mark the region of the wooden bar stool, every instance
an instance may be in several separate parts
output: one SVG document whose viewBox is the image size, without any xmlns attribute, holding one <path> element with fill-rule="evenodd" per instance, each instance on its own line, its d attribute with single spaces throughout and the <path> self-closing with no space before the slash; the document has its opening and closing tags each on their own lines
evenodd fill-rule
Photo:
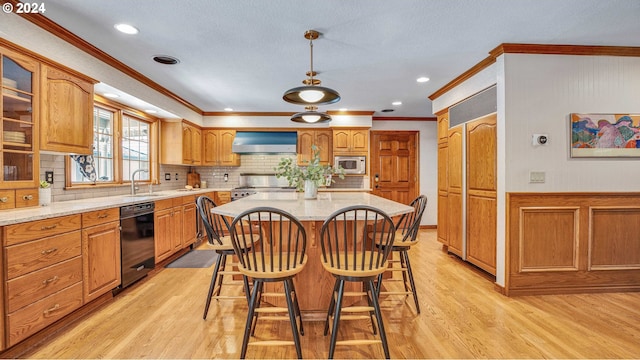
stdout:
<svg viewBox="0 0 640 360">
<path fill-rule="evenodd" d="M 381 291 L 382 285 L 383 274 L 378 275 L 377 289 L 378 295 L 412 295 L 413 297 L 417 313 L 419 314 L 420 310 L 415 283 L 408 254 L 408 250 L 414 245 L 418 243 L 418 234 L 421 220 L 427 204 L 427 197 L 421 194 L 409 204 L 414 208 L 414 212 L 403 214 L 395 226 L 396 228 L 395 240 L 391 248 L 392 252 L 398 253 L 399 260 L 389 260 L 388 272 L 402 272 L 404 291 Z M 400 267 L 393 266 L 394 263 L 399 263 Z"/>
<path fill-rule="evenodd" d="M 330 215 L 323 223 L 320 234 L 320 239 L 322 252 L 321 261 L 324 269 L 333 275 L 336 280 L 326 319 L 324 335 L 328 335 L 330 318 L 333 317 L 329 354 L 328 358 L 333 358 L 336 345 L 352 345 L 375 344 L 381 343 L 386 358 L 390 358 L 388 346 L 374 281 L 387 267 L 387 258 L 392 248 L 395 234 L 395 227 L 390 217 L 382 211 L 370 206 L 358 205 L 339 210 Z M 348 340 L 336 341 L 342 312 L 348 312 L 342 318 L 346 320 L 363 318 L 354 314 L 359 312 L 368 314 L 364 318 L 371 318 L 374 335 L 376 334 L 376 323 L 380 339 L 362 340 Z M 367 306 L 343 306 L 344 289 L 346 281 L 351 282 L 361 282 L 367 298 Z M 374 325 L 373 316 L 376 320 Z"/>
<path fill-rule="evenodd" d="M 253 279 L 253 283 L 240 358 L 245 358 L 248 345 L 261 345 L 272 346 L 295 345 L 298 358 L 302 358 L 299 335 L 304 333 L 298 300 L 293 280 L 294 276 L 303 270 L 307 262 L 306 248 L 307 240 L 305 229 L 298 219 L 284 211 L 269 207 L 260 207 L 247 210 L 237 216 L 230 225 L 232 243 L 239 260 L 239 270 L 244 276 Z M 272 314 L 287 312 L 293 335 L 293 342 L 289 341 L 270 340 L 249 342 L 250 335 L 253 335 L 259 319 L 258 314 Z M 271 307 L 261 307 L 264 283 L 282 282 L 284 286 L 284 294 L 288 308 Z M 252 247 L 252 242 L 257 234 L 259 239 Z M 277 321 L 283 318 L 274 317 Z M 253 226 L 245 226 L 248 222 Z M 255 232 L 261 230 L 261 235 Z"/>
<path fill-rule="evenodd" d="M 210 210 L 216 206 L 215 202 L 207 196 L 199 196 L 196 200 L 197 208 L 207 234 L 209 248 L 215 251 L 218 255 L 211 279 L 204 310 L 203 319 L 206 319 L 212 298 L 218 299 L 222 298 L 229 299 L 244 299 L 249 300 L 249 286 L 247 278 L 243 276 L 244 296 L 220 296 L 224 275 L 242 275 L 239 271 L 234 271 L 232 268 L 238 264 L 227 262 L 227 257 L 235 254 L 231 240 L 228 221 L 221 215 L 212 213 Z M 259 236 L 256 235 L 250 244 L 258 240 Z M 231 268 L 231 271 L 226 269 Z"/>
</svg>

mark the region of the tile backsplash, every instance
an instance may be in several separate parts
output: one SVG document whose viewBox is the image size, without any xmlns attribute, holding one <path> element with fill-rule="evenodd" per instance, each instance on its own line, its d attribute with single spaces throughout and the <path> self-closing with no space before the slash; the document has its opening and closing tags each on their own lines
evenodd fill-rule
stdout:
<svg viewBox="0 0 640 360">
<path fill-rule="evenodd" d="M 200 166 L 194 168 L 200 175 L 201 181 L 207 181 L 207 188 L 232 188 L 239 186 L 239 175 L 247 173 L 274 173 L 275 169 L 281 158 L 286 157 L 296 158 L 294 154 L 264 155 L 241 155 L 241 167 L 222 167 Z M 54 171 L 54 183 L 52 189 L 52 202 L 90 198 L 123 195 L 130 194 L 130 185 L 125 185 L 103 188 L 65 190 L 65 155 L 40 154 L 40 168 L 41 180 L 43 180 L 45 171 Z M 172 190 L 183 188 L 186 184 L 187 174 L 190 168 L 189 166 L 171 165 L 160 165 L 159 184 L 153 186 L 154 191 Z M 365 176 L 349 176 L 344 179 L 335 178 L 335 183 L 331 186 L 339 188 L 369 188 L 369 178 Z M 165 180 L 165 174 L 170 174 L 170 180 Z M 227 179 L 225 182 L 225 174 L 227 174 Z"/>
</svg>

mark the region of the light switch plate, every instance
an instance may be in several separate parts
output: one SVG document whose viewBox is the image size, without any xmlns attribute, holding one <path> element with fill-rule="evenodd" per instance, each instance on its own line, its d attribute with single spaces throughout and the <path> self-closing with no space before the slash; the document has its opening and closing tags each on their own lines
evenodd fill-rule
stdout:
<svg viewBox="0 0 640 360">
<path fill-rule="evenodd" d="M 542 171 L 531 171 L 530 174 L 530 183 L 545 183 L 545 181 L 546 173 Z"/>
</svg>

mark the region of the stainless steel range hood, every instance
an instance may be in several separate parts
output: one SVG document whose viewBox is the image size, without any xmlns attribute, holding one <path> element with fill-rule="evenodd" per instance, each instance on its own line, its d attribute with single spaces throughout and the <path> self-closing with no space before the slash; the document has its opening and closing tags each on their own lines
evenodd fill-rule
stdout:
<svg viewBox="0 0 640 360">
<path fill-rule="evenodd" d="M 284 153 L 296 153 L 297 136 L 297 132 L 270 132 L 248 131 L 237 131 L 232 146 L 232 151 L 235 153 L 244 154 L 263 153 L 261 154 Z"/>
</svg>

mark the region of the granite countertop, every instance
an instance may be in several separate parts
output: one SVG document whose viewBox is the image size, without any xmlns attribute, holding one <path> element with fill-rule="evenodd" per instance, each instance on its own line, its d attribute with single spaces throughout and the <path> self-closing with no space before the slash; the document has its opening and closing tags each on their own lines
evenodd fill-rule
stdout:
<svg viewBox="0 0 640 360">
<path fill-rule="evenodd" d="M 196 195 L 213 191 L 230 191 L 230 188 L 206 188 L 208 189 L 178 190 L 168 190 L 155 192 L 151 194 L 140 193 L 135 196 L 127 195 L 121 195 L 106 197 L 88 198 L 88 199 L 54 202 L 49 206 L 33 207 L 0 211 L 0 226 L 8 225 L 60 216 L 71 215 L 85 212 L 112 208 L 152 201 L 155 201 L 190 195 Z"/>
<path fill-rule="evenodd" d="M 384 210 L 390 217 L 414 211 L 412 207 L 361 191 L 344 192 L 327 192 L 319 193 L 317 199 L 309 200 L 304 199 L 304 194 L 295 192 L 281 193 L 276 192 L 255 194 L 230 203 L 224 204 L 212 209 L 212 211 L 230 217 L 234 217 L 246 210 L 255 207 L 274 207 L 289 212 L 302 221 L 323 221 L 333 212 L 348 206 L 357 205 L 369 205 Z"/>
</svg>

